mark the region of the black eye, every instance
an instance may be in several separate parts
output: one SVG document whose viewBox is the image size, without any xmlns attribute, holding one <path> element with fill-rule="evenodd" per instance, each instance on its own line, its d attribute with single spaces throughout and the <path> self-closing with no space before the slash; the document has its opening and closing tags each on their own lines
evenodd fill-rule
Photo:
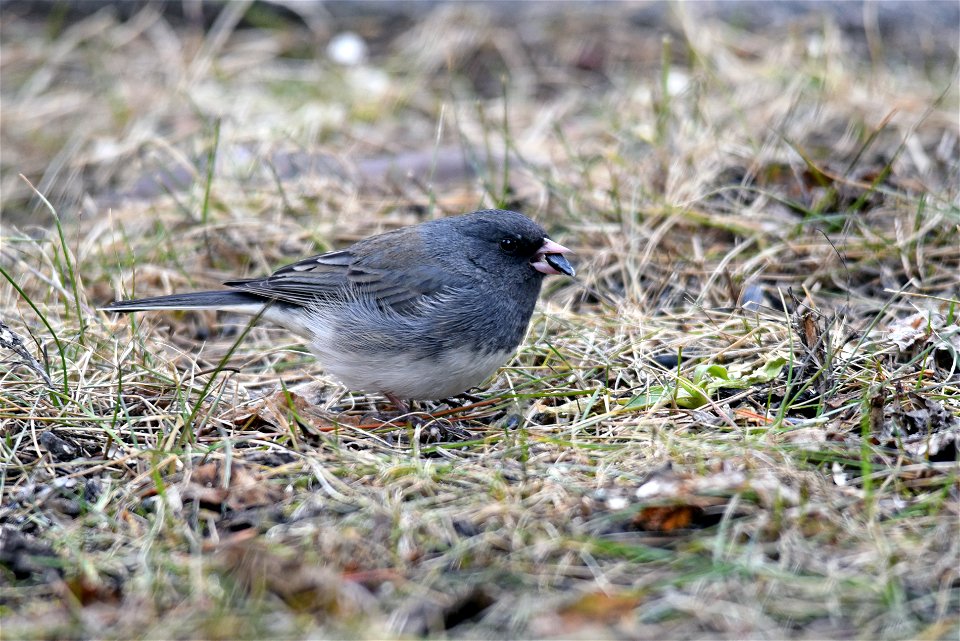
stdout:
<svg viewBox="0 0 960 641">
<path fill-rule="evenodd" d="M 499 246 L 501 250 L 508 254 L 515 254 L 519 250 L 520 246 L 518 239 L 509 237 L 503 239 L 499 242 Z"/>
</svg>

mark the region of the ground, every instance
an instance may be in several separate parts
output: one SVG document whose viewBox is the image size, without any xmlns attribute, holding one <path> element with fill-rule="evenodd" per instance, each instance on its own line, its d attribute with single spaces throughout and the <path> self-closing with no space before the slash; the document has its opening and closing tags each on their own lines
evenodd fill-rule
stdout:
<svg viewBox="0 0 960 641">
<path fill-rule="evenodd" d="M 956 638 L 960 627 L 960 355 L 960 215 L 956 3 L 732 4 L 141 4 L 8 2 L 0 26 L 0 183 L 3 201 L 0 242 L 0 638 L 300 638 Z M 114 299 L 215 287 L 230 277 L 256 275 L 383 230 L 491 205 L 519 209 L 575 250 L 576 279 L 550 278 L 522 349 L 491 380 L 462 397 L 418 404 L 419 421 L 393 420 L 385 398 L 348 391 L 324 373 L 295 336 L 227 314 L 167 312 L 119 317 L 96 309 Z"/>
</svg>

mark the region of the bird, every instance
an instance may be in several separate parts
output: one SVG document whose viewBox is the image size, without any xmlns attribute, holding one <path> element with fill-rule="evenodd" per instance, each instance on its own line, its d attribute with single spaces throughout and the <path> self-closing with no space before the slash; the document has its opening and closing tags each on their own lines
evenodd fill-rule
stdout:
<svg viewBox="0 0 960 641">
<path fill-rule="evenodd" d="M 575 276 L 575 270 L 566 257 L 572 251 L 551 239 L 540 225 L 515 210 L 488 209 L 432 220 L 367 237 L 343 249 L 312 256 L 280 268 L 267 277 L 225 281 L 226 289 L 114 301 L 100 309 L 120 313 L 160 310 L 225 310 L 263 318 L 304 339 L 324 370 L 350 389 L 381 394 L 406 414 L 408 400 L 432 400 L 453 397 L 484 382 L 514 354 L 525 336 L 545 275 Z"/>
</svg>

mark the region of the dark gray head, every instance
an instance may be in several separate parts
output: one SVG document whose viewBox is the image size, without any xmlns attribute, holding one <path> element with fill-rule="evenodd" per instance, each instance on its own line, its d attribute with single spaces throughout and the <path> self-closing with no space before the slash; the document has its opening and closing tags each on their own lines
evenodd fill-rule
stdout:
<svg viewBox="0 0 960 641">
<path fill-rule="evenodd" d="M 428 246 L 437 266 L 461 283 L 460 296 L 456 304 L 456 313 L 446 319 L 434 319 L 434 324 L 447 323 L 452 329 L 447 332 L 432 331 L 425 343 L 447 335 L 459 345 L 468 345 L 483 354 L 513 350 L 521 342 L 534 309 L 544 276 L 548 274 L 574 275 L 574 270 L 564 256 L 570 250 L 549 239 L 542 227 L 522 214 L 505 210 L 483 210 L 464 215 L 432 221 L 418 226 L 422 242 Z M 462 283 L 471 283 L 464 289 Z"/>
<path fill-rule="evenodd" d="M 481 210 L 466 215 L 439 220 L 428 224 L 457 233 L 458 239 L 449 241 L 448 251 L 456 252 L 468 261 L 467 268 L 496 274 L 515 282 L 540 283 L 545 274 L 565 274 L 571 276 L 575 274 L 574 269 L 563 255 L 571 251 L 551 240 L 542 227 L 522 214 L 507 210 Z"/>
</svg>

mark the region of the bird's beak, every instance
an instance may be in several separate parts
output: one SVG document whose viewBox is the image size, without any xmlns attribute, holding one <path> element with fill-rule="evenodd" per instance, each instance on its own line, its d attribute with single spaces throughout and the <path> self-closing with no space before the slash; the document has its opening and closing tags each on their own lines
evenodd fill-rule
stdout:
<svg viewBox="0 0 960 641">
<path fill-rule="evenodd" d="M 545 238 L 543 243 L 534 257 L 531 262 L 532 267 L 543 274 L 564 274 L 570 276 L 575 276 L 575 270 L 572 265 L 568 262 L 564 254 L 571 253 L 571 250 L 555 242 L 548 238 Z"/>
</svg>

